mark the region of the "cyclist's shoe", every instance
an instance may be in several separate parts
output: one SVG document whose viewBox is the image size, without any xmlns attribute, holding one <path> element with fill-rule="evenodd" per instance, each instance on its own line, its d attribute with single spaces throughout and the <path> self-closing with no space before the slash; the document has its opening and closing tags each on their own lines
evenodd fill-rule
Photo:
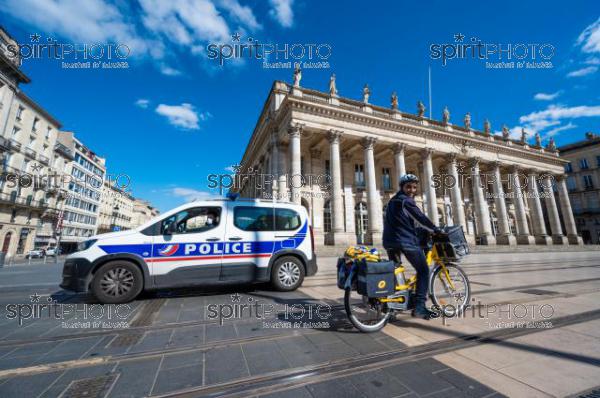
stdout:
<svg viewBox="0 0 600 398">
<path fill-rule="evenodd" d="M 440 315 L 439 313 L 430 310 L 424 306 L 420 307 L 414 308 L 411 315 L 418 318 L 428 320 L 439 317 Z"/>
</svg>

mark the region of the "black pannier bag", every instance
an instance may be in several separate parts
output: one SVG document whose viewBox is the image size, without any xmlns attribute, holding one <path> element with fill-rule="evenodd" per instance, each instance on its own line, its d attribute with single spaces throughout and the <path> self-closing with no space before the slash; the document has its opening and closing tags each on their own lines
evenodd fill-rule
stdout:
<svg viewBox="0 0 600 398">
<path fill-rule="evenodd" d="M 445 236 L 435 236 L 435 243 L 439 257 L 446 259 L 457 260 L 466 255 L 469 254 L 469 247 L 464 234 L 462 226 L 446 227 L 444 231 L 447 235 Z"/>
<path fill-rule="evenodd" d="M 363 259 L 358 261 L 358 269 L 357 292 L 362 295 L 375 298 L 382 297 L 386 297 L 394 293 L 395 289 L 395 274 L 394 276 L 395 264 L 393 261 L 378 262 L 370 262 Z"/>
</svg>

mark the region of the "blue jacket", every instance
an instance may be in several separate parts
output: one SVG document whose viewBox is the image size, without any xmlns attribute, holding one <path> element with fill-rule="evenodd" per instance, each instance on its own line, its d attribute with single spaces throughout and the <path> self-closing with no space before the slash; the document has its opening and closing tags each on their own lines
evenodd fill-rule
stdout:
<svg viewBox="0 0 600 398">
<path fill-rule="evenodd" d="M 388 203 L 384 219 L 383 240 L 383 244 L 385 248 L 400 248 L 410 246 L 418 246 L 418 242 L 415 221 L 422 227 L 430 231 L 434 231 L 438 229 L 432 222 L 418 207 L 412 198 L 399 191 Z"/>
</svg>

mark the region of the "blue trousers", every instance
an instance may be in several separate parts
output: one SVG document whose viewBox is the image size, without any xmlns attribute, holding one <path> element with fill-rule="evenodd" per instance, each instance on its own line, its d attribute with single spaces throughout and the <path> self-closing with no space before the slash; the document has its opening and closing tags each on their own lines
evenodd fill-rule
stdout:
<svg viewBox="0 0 600 398">
<path fill-rule="evenodd" d="M 423 249 L 417 246 L 402 246 L 404 247 L 390 248 L 386 248 L 389 259 L 397 264 L 401 264 L 401 254 L 404 254 L 407 259 L 416 271 L 417 277 L 416 283 L 415 308 L 424 307 L 428 294 L 429 273 L 429 269 Z"/>
</svg>

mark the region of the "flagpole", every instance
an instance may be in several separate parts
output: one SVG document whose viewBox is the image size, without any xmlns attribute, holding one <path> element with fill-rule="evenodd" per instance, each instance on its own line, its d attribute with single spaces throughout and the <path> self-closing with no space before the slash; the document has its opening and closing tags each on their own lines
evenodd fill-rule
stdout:
<svg viewBox="0 0 600 398">
<path fill-rule="evenodd" d="M 431 68 L 429 65 L 428 72 L 429 90 L 429 118 L 432 119 L 432 99 L 431 80 Z"/>
</svg>

